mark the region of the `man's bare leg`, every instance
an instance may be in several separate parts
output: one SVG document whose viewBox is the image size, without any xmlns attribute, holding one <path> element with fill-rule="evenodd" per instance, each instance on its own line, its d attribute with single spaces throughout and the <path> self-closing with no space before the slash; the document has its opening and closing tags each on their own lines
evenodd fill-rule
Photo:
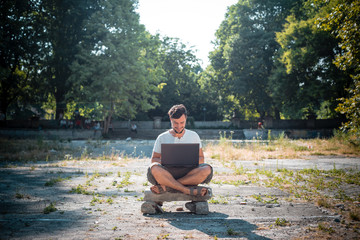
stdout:
<svg viewBox="0 0 360 240">
<path fill-rule="evenodd" d="M 166 186 L 180 191 L 186 194 L 190 194 L 190 189 L 186 187 L 180 183 L 166 170 L 159 166 L 154 165 L 151 169 L 153 175 L 156 180 L 163 188 L 164 192 L 166 189 L 162 186 Z M 156 186 L 154 186 L 150 189 L 157 193 L 159 193 L 156 188 Z"/>
<path fill-rule="evenodd" d="M 199 167 L 192 170 L 186 175 L 183 177 L 176 180 L 178 181 L 183 185 L 192 185 L 197 186 L 197 185 L 202 183 L 209 175 L 211 172 L 211 167 L 209 166 L 201 166 L 203 167 Z M 201 196 L 203 196 L 207 194 L 207 190 L 206 188 L 202 188 L 201 191 Z"/>
<path fill-rule="evenodd" d="M 211 167 L 209 166 L 202 166 L 191 170 L 188 174 L 181 178 L 177 179 L 177 181 L 181 183 L 183 185 L 197 185 L 201 183 L 208 177 L 211 172 Z"/>
<path fill-rule="evenodd" d="M 162 187 L 165 192 L 167 190 L 162 186 L 167 186 L 174 189 L 178 190 L 186 194 L 190 195 L 190 188 L 183 185 L 197 185 L 204 181 L 211 171 L 211 169 L 209 166 L 205 166 L 194 169 L 187 174 L 187 175 L 182 178 L 177 180 L 173 178 L 173 176 L 166 170 L 159 166 L 154 165 L 151 169 L 152 173 L 156 180 L 160 185 L 159 187 Z M 157 189 L 157 186 L 151 186 L 151 190 L 156 193 L 160 193 L 159 189 Z M 205 187 L 201 191 L 202 196 L 206 195 L 207 191 Z M 195 189 L 193 194 L 197 194 L 197 189 Z"/>
</svg>

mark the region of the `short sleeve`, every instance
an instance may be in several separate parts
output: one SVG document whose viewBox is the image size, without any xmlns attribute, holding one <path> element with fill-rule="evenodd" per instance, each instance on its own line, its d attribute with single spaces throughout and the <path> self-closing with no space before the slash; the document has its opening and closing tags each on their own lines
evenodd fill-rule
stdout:
<svg viewBox="0 0 360 240">
<path fill-rule="evenodd" d="M 161 155 L 161 143 L 160 136 L 158 136 L 156 140 L 154 145 L 153 152 L 160 153 Z"/>
</svg>

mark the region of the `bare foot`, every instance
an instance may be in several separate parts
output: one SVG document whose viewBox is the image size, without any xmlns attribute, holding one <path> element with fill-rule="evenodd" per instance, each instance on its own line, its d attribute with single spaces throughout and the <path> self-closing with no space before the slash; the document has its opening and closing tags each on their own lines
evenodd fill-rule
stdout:
<svg viewBox="0 0 360 240">
<path fill-rule="evenodd" d="M 205 196 L 207 194 L 208 190 L 206 187 L 196 186 L 194 187 L 190 187 L 190 195 L 199 196 Z"/>
<path fill-rule="evenodd" d="M 161 185 L 153 185 L 155 186 L 151 186 L 150 189 L 153 193 L 158 194 L 160 194 L 166 192 L 166 187 Z"/>
</svg>

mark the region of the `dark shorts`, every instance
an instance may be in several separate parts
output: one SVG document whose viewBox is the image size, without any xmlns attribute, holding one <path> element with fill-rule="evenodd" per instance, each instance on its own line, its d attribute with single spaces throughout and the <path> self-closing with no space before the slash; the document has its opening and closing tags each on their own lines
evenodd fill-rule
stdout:
<svg viewBox="0 0 360 240">
<path fill-rule="evenodd" d="M 158 184 L 153 175 L 152 176 L 151 167 L 155 165 L 156 165 L 160 166 L 172 174 L 172 176 L 176 179 L 178 179 L 185 176 L 187 174 L 194 168 L 181 168 L 177 167 L 172 168 L 166 167 L 162 165 L 159 163 L 152 163 L 149 167 L 147 173 L 147 177 L 148 181 L 154 185 L 156 185 Z M 206 166 L 210 166 L 211 170 L 211 172 L 208 176 L 202 183 L 209 183 L 211 180 L 213 176 L 213 169 L 210 164 L 204 163 L 199 165 L 198 167 Z"/>
</svg>

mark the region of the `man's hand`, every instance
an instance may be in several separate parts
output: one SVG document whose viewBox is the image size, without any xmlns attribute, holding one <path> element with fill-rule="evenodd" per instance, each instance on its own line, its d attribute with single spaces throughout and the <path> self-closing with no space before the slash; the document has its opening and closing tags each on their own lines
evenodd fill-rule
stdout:
<svg viewBox="0 0 360 240">
<path fill-rule="evenodd" d="M 205 163 L 204 162 L 204 154 L 202 148 L 200 148 L 199 151 L 199 164 Z"/>
<path fill-rule="evenodd" d="M 151 161 L 152 163 L 156 162 L 161 163 L 161 154 L 156 152 L 153 152 Z"/>
</svg>

